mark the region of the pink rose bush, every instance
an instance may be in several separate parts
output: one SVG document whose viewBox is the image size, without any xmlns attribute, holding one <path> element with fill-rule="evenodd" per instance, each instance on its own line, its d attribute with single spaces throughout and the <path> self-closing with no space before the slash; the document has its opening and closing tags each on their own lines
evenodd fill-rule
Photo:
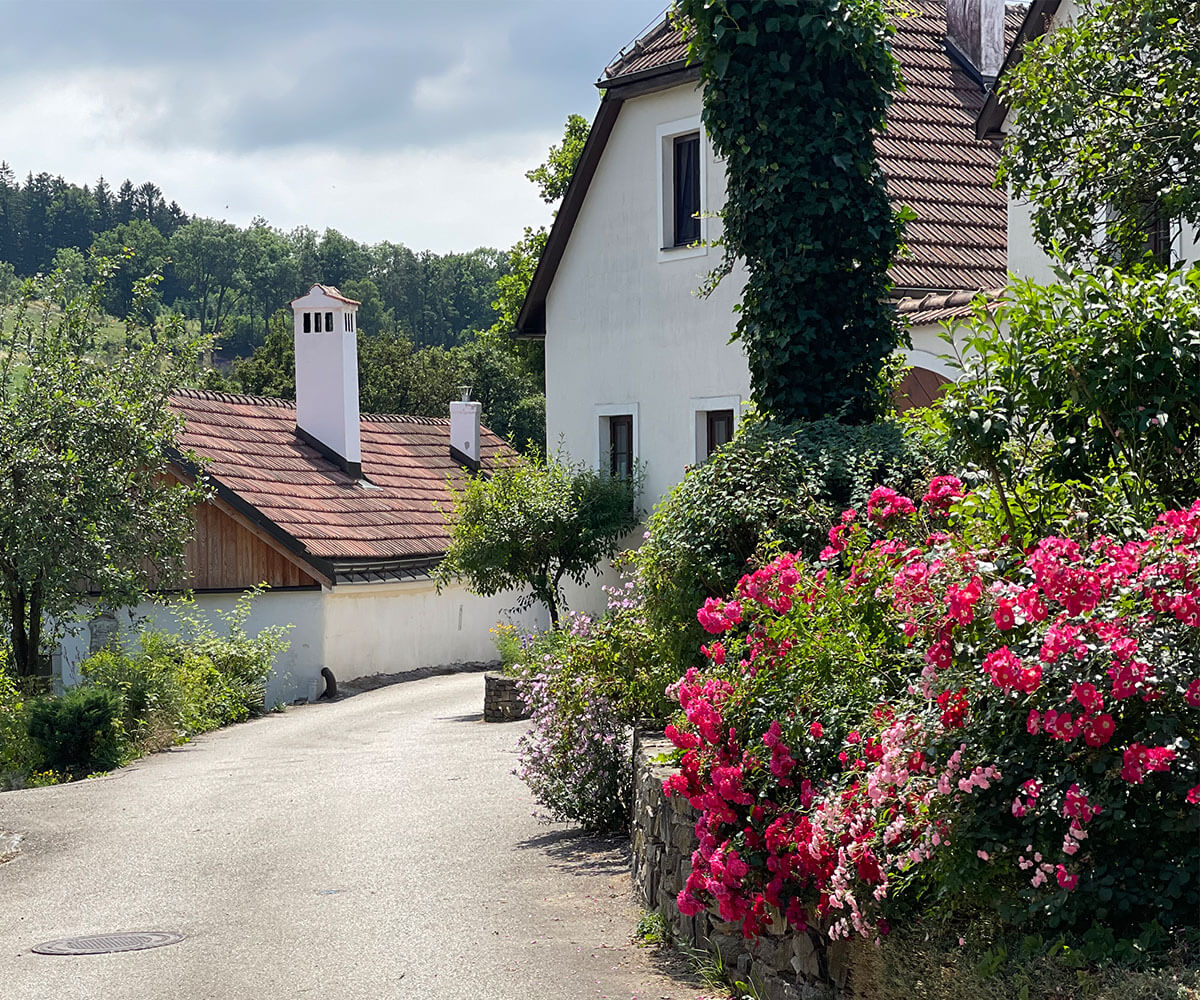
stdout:
<svg viewBox="0 0 1200 1000">
<path fill-rule="evenodd" d="M 864 518 L 848 510 L 834 527 L 816 570 L 787 553 L 742 578 L 729 600 L 709 599 L 697 617 L 710 636 L 704 670 L 692 670 L 676 685 L 681 714 L 666 732 L 679 749 L 678 771 L 664 784 L 667 794 L 685 796 L 698 813 L 692 871 L 677 903 L 684 914 L 710 906 L 753 938 L 775 921 L 822 926 L 832 936 L 873 935 L 910 911 L 921 887 L 951 897 L 960 892 L 1008 917 L 1049 927 L 1082 928 L 1096 920 L 1127 929 L 1152 919 L 1169 927 L 1191 921 L 1200 900 L 1200 776 L 1196 748 L 1200 719 L 1200 503 L 1165 514 L 1138 539 L 1045 537 L 1021 551 L 993 531 L 954 477 L 938 477 L 918 504 L 888 488 L 873 492 Z"/>
</svg>

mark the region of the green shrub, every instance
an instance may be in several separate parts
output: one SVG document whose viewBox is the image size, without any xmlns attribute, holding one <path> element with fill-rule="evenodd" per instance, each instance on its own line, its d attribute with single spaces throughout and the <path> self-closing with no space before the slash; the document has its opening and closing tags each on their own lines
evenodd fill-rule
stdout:
<svg viewBox="0 0 1200 1000">
<path fill-rule="evenodd" d="M 171 659 L 148 653 L 144 634 L 141 651 L 132 653 L 118 648 L 108 647 L 94 653 L 80 666 L 83 674 L 90 682 L 121 694 L 121 717 L 122 728 L 128 742 L 142 752 L 151 752 L 165 748 L 176 740 L 182 704 L 181 693 Z"/>
<path fill-rule="evenodd" d="M 13 677 L 4 670 L 5 651 L 0 648 L 0 790 L 25 784 L 29 776 L 36 770 L 38 763 L 37 748 L 29 737 L 28 728 L 29 703 L 27 697 L 22 693 Z"/>
<path fill-rule="evenodd" d="M 665 691 L 677 672 L 671 660 L 658 652 L 664 644 L 646 621 L 644 602 L 634 580 L 609 590 L 608 612 L 595 619 L 583 614 L 570 615 L 561 629 L 540 634 L 527 643 L 523 660 L 516 668 L 522 700 L 532 714 L 531 728 L 518 742 L 519 773 L 552 820 L 574 822 L 594 831 L 621 830 L 628 821 L 631 788 L 630 743 L 633 726 L 664 720 L 672 708 Z"/>
<path fill-rule="evenodd" d="M 751 559 L 773 549 L 797 551 L 812 559 L 825 543 L 828 528 L 842 509 L 864 505 L 874 485 L 885 485 L 903 491 L 929 479 L 932 452 L 911 438 L 897 421 L 851 427 L 830 419 L 792 425 L 747 419 L 734 440 L 689 473 L 656 507 L 649 521 L 646 541 L 634 555 L 647 595 L 647 614 L 656 628 L 676 634 L 672 655 L 685 665 L 696 660 L 701 637 L 694 613 L 706 598 L 730 592 Z"/>
<path fill-rule="evenodd" d="M 122 756 L 121 697 L 118 692 L 99 686 L 85 686 L 70 690 L 60 697 L 50 696 L 37 699 L 30 708 L 28 730 L 40 753 L 44 766 L 81 778 L 93 772 L 110 770 L 120 764 Z"/>
<path fill-rule="evenodd" d="M 1063 274 L 1061 284 L 1040 286 L 1027 281 L 1011 284 L 999 315 L 978 309 L 963 344 L 962 375 L 928 416 L 941 415 L 945 440 L 958 459 L 974 465 L 989 484 L 1012 535 L 1034 538 L 1051 529 L 1067 510 L 1115 508 L 1121 517 L 1147 521 L 1164 508 L 1190 504 L 1200 492 L 1200 266 L 1163 274 L 1123 273 L 1102 267 L 1089 274 Z M 1094 502 L 1088 492 L 1108 486 L 1103 504 Z"/>
<path fill-rule="evenodd" d="M 179 739 L 241 721 L 264 712 L 265 682 L 276 656 L 287 648 L 286 627 L 272 625 L 251 637 L 244 627 L 259 588 L 244 593 L 230 612 L 216 612 L 217 625 L 190 600 L 180 601 L 170 608 L 182 627 L 178 635 L 148 628 L 140 634 L 137 647 L 131 650 L 107 648 L 92 655 L 82 666 L 82 673 L 92 682 L 118 692 L 122 700 L 121 723 L 130 743 L 141 753 L 157 750 Z"/>
</svg>

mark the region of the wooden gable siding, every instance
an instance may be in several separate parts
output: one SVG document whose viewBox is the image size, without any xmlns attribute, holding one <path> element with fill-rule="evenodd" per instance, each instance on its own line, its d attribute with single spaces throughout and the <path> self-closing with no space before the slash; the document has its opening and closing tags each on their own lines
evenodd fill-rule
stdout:
<svg viewBox="0 0 1200 1000">
<path fill-rule="evenodd" d="M 199 506 L 195 512 L 195 534 L 186 549 L 187 574 L 182 587 L 198 591 L 244 589 L 265 582 L 272 588 L 317 586 L 320 582 L 303 569 L 294 559 L 266 541 L 212 501 Z"/>
</svg>

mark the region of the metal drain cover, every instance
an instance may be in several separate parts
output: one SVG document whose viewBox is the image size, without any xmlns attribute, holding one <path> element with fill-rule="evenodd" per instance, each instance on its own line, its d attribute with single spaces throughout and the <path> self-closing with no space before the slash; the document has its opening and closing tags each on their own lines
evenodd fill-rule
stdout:
<svg viewBox="0 0 1200 1000">
<path fill-rule="evenodd" d="M 38 944 L 31 949 L 35 953 L 49 955 L 94 955 L 143 950 L 177 944 L 183 940 L 183 935 L 174 932 L 158 931 L 124 932 L 66 938 Z"/>
</svg>

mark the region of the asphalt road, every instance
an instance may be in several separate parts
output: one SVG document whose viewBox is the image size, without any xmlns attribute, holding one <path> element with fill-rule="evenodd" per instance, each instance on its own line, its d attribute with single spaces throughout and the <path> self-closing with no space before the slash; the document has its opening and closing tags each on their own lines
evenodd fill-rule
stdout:
<svg viewBox="0 0 1200 1000">
<path fill-rule="evenodd" d="M 0 866 L 0 996 L 7 1000 L 256 1000 L 428 998 L 696 1000 L 703 993 L 664 954 L 629 943 L 639 912 L 632 897 L 624 844 L 537 823 L 526 787 L 511 775 L 521 723 L 482 724 L 483 676 L 462 674 L 398 684 L 333 703 L 298 708 L 207 736 L 102 778 L 70 785 L 0 794 L 0 829 L 24 834 L 19 855 Z M 178 931 L 183 943 L 147 951 L 87 957 L 44 956 L 30 951 L 38 943 L 68 936 L 139 930 Z"/>
</svg>

